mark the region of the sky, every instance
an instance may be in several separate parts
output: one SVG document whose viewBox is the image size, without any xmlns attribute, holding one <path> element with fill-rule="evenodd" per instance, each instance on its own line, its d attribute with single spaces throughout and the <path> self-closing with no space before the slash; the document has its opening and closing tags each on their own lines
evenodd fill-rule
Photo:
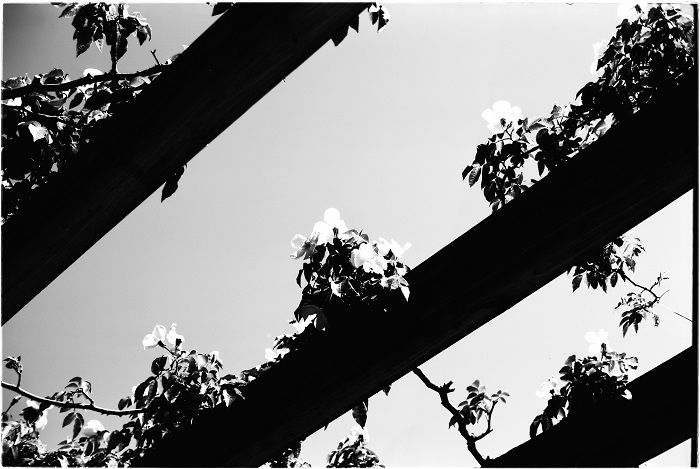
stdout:
<svg viewBox="0 0 700 469">
<path fill-rule="evenodd" d="M 45 396 L 61 389 L 73 375 L 91 380 L 97 404 L 112 407 L 149 374 L 154 350 L 144 351 L 140 341 L 155 325 L 176 323 L 187 347 L 202 351 L 219 350 L 226 371 L 235 372 L 263 363 L 276 335 L 292 331 L 287 323 L 301 296 L 295 278 L 301 262 L 290 260 L 290 241 L 297 232 L 307 235 L 329 206 L 337 208 L 348 225 L 378 237 L 413 243 L 404 261 L 414 267 L 490 214 L 481 192 L 461 181 L 461 169 L 472 160 L 476 146 L 490 135 L 480 114 L 497 100 L 507 99 L 527 116 L 547 115 L 554 103 L 566 104 L 591 77 L 592 44 L 610 38 L 617 23 L 616 4 L 483 4 L 479 3 L 387 4 L 392 21 L 379 34 L 362 13 L 359 34 L 352 31 L 338 47 L 326 44 L 188 163 L 177 192 L 162 204 L 159 192 L 153 194 L 2 327 L 2 355 L 22 355 L 24 388 Z M 691 346 L 691 324 L 670 312 L 691 315 L 692 271 L 692 202 L 690 192 L 630 231 L 647 247 L 638 262 L 636 281 L 650 284 L 661 271 L 669 276 L 659 327 L 646 323 L 623 339 L 614 306 L 627 289 L 621 284 L 604 294 L 600 290 L 571 292 L 569 277 L 563 275 L 420 367 L 433 382 L 455 381 L 457 403 L 467 385 L 477 378 L 491 390 L 505 389 L 512 398 L 493 413 L 493 433 L 478 443 L 483 455 L 495 457 L 528 440 L 529 424 L 547 403 L 534 394 L 570 354 L 586 354 L 585 332 L 607 329 L 611 347 L 638 357 L 640 375 Z M 371 447 L 386 466 L 476 466 L 436 395 L 410 373 L 395 383 L 389 395 L 370 398 L 368 426 Z M 110 56 L 93 48 L 76 59 L 70 23 L 49 5 L 4 4 L 2 78 L 45 72 L 57 66 L 77 77 L 86 68 L 108 69 Z M 139 48 L 133 39 L 119 71 L 139 70 L 153 65 L 152 48 L 162 60 L 182 50 L 214 21 L 206 4 L 133 4 L 129 11 L 140 11 L 153 26 L 153 41 Z M 318 467 L 355 424 L 348 413 L 305 440 L 301 456 Z M 687 442 L 652 461 L 650 465 L 688 466 L 691 445 Z M 42 439 L 51 446 L 67 436 L 54 409 Z M 118 428 L 118 419 L 94 415 L 110 429 Z"/>
</svg>

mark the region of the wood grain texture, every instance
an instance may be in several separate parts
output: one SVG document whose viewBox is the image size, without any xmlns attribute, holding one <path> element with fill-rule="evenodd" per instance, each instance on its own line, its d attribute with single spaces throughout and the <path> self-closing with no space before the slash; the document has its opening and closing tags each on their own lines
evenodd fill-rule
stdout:
<svg viewBox="0 0 700 469">
<path fill-rule="evenodd" d="M 80 160 L 65 169 L 59 178 L 47 185 L 21 212 L 2 226 L 2 320 L 3 324 L 151 194 L 159 188 L 174 171 L 182 166 L 323 45 L 340 29 L 348 25 L 368 5 L 355 3 L 313 4 L 244 4 L 236 4 L 199 37 L 151 86 L 144 90 L 122 114 L 115 116 L 97 139 L 80 151 Z"/>
<path fill-rule="evenodd" d="M 246 400 L 227 408 L 202 414 L 192 427 L 171 435 L 140 463 L 145 466 L 259 466 L 282 450 L 332 421 L 364 398 L 371 396 L 551 281 L 570 267 L 581 256 L 598 249 L 697 186 L 697 90 L 696 77 L 664 95 L 585 150 L 570 162 L 429 258 L 406 276 L 412 292 L 407 304 L 398 293 L 388 296 L 384 303 L 347 312 L 322 338 L 288 357 L 246 388 Z M 521 351 L 509 350 L 515 362 Z M 508 348 L 508 344 L 493 343 L 493 347 Z M 470 358 L 466 356 L 464 367 L 468 370 Z M 187 451 L 182 448 L 208 448 Z"/>
</svg>

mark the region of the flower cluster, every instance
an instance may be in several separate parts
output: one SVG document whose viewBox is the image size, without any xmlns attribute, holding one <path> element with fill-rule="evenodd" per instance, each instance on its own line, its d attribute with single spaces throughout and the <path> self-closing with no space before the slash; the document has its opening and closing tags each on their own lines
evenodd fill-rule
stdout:
<svg viewBox="0 0 700 469">
<path fill-rule="evenodd" d="M 589 355 L 581 358 L 571 355 L 559 371 L 559 376 L 549 378 L 543 385 L 541 390 L 535 393 L 538 397 L 549 398 L 543 413 L 535 417 L 530 427 L 530 436 L 534 439 L 539 428 L 545 431 L 551 428 L 557 420 L 564 418 L 568 415 L 584 414 L 601 400 L 618 397 L 631 400 L 632 396 L 627 387 L 631 372 L 637 368 L 638 361 L 637 357 L 629 357 L 624 353 L 616 353 L 605 344 L 609 334 L 602 329 L 597 332 L 589 332 L 584 336 L 589 343 Z"/>
<path fill-rule="evenodd" d="M 372 240 L 365 234 L 355 229 L 349 229 L 337 210 L 332 207 L 325 211 L 323 220 L 316 223 L 309 237 L 298 234 L 290 242 L 295 250 L 290 256 L 294 259 L 304 258 L 304 263 L 297 277 L 297 283 L 302 287 L 302 280 L 306 282 L 302 294 L 302 303 L 295 313 L 296 322 L 312 316 L 316 328 L 324 329 L 327 321 L 325 307 L 331 304 L 341 303 L 348 306 L 363 301 L 373 300 L 384 290 L 400 290 L 407 300 L 409 295 L 408 283 L 404 277 L 410 269 L 400 260 L 411 243 L 401 245 L 392 239 L 388 241 L 383 238 Z"/>
</svg>

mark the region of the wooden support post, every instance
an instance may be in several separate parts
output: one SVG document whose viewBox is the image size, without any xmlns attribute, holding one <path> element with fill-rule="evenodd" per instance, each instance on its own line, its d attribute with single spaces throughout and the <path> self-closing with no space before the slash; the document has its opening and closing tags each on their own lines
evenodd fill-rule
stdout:
<svg viewBox="0 0 700 469">
<path fill-rule="evenodd" d="M 334 324 L 318 341 L 289 356 L 246 388 L 246 399 L 228 408 L 216 409 L 200 416 L 191 428 L 172 434 L 139 463 L 145 466 L 259 466 L 285 448 L 318 429 L 503 312 L 568 269 L 580 256 L 596 251 L 697 185 L 696 163 L 698 130 L 696 77 L 689 77 L 679 89 L 670 90 L 623 124 L 615 128 L 568 163 L 425 261 L 407 276 L 412 291 L 408 304 L 397 293 L 384 304 L 348 312 L 342 324 Z M 494 342 L 493 347 L 508 346 Z"/>
<path fill-rule="evenodd" d="M 338 30 L 347 26 L 368 4 L 336 3 L 261 4 L 239 3 L 234 5 L 179 56 L 175 63 L 137 97 L 124 113 L 114 117 L 97 139 L 81 151 L 80 159 L 68 167 L 16 216 L 2 226 L 2 320 L 3 324 L 152 193 L 169 177 L 330 39 Z"/>
</svg>

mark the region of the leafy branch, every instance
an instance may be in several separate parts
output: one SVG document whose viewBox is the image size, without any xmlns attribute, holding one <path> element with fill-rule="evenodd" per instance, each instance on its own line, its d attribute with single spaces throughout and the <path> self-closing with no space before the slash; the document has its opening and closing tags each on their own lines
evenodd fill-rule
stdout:
<svg viewBox="0 0 700 469">
<path fill-rule="evenodd" d="M 6 389 L 38 402 L 64 409 L 76 409 L 97 412 L 106 415 L 123 416 L 147 412 L 147 409 L 117 410 L 101 407 L 94 405 L 94 401 L 87 394 L 83 394 L 92 402 L 88 404 L 60 401 L 39 396 L 28 391 L 18 386 L 2 381 L 2 388 Z"/>
<path fill-rule="evenodd" d="M 543 432 L 548 430 L 554 426 L 556 421 L 563 419 L 570 415 L 584 414 L 589 411 L 603 399 L 616 398 L 632 399 L 632 395 L 627 388 L 629 377 L 629 370 L 637 369 L 639 359 L 609 350 L 605 343 L 600 343 L 600 356 L 591 356 L 578 358 L 574 355 L 567 358 L 563 366 L 559 371 L 559 378 L 550 378 L 543 386 L 543 397 L 549 394 L 548 402 L 543 412 L 535 417 L 530 426 L 530 437 L 534 438 L 541 426 Z"/>
<path fill-rule="evenodd" d="M 456 424 L 460 435 L 466 440 L 468 449 L 481 467 L 485 465 L 489 458 L 484 458 L 476 447 L 476 442 L 480 440 L 492 432 L 491 420 L 496 404 L 500 401 L 506 403 L 505 396 L 509 396 L 507 392 L 499 391 L 491 396 L 487 396 L 484 387 L 479 385 L 478 380 L 467 388 L 469 392 L 467 399 L 458 406 L 463 409 L 459 410 L 449 401 L 449 394 L 455 391 L 452 381 L 439 386 L 430 381 L 420 368 L 415 368 L 413 371 L 423 383 L 427 387 L 438 394 L 442 405 L 452 416 L 449 423 L 450 427 Z M 484 414 L 487 420 L 487 428 L 480 434 L 476 435 L 469 432 L 468 425 L 476 424 Z"/>
<path fill-rule="evenodd" d="M 61 91 L 69 91 L 85 85 L 90 85 L 109 81 L 122 80 L 130 80 L 140 77 L 149 77 L 160 73 L 168 67 L 168 64 L 159 64 L 144 70 L 131 73 L 121 73 L 111 72 L 99 75 L 95 75 L 89 74 L 81 78 L 60 83 L 43 83 L 39 77 L 35 77 L 30 84 L 13 88 L 4 88 L 2 91 L 2 100 L 12 99 L 37 92 L 42 93 L 53 93 Z"/>
</svg>

